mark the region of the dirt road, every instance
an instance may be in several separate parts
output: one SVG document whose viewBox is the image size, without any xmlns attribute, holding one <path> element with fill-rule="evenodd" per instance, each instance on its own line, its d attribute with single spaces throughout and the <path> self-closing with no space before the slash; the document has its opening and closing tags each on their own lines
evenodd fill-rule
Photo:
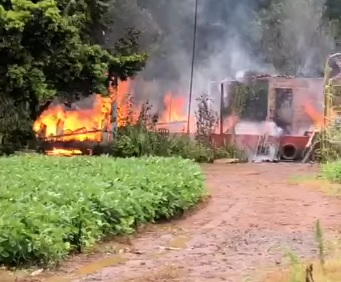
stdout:
<svg viewBox="0 0 341 282">
<path fill-rule="evenodd" d="M 180 281 L 184 282 L 199 281 L 245 281 L 246 276 L 257 282 L 259 270 L 268 267 L 281 267 L 286 262 L 282 259 L 287 247 L 304 258 L 310 258 L 316 254 L 314 235 L 314 225 L 319 218 L 327 234 L 338 232 L 341 219 L 341 208 L 340 201 L 308 187 L 290 182 L 291 177 L 297 175 L 303 176 L 316 172 L 317 168 L 309 165 L 287 164 L 239 164 L 237 165 L 205 165 L 204 169 L 211 198 L 206 206 L 180 220 L 160 226 L 143 233 L 138 238 L 133 240 L 130 252 L 119 255 L 122 259 L 121 263 L 100 269 L 96 272 L 73 281 L 85 282 L 90 281 Z"/>
</svg>

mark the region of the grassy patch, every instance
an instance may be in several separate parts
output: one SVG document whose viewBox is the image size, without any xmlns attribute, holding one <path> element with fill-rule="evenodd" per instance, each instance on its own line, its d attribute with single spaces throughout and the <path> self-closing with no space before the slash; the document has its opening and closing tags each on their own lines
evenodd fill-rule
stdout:
<svg viewBox="0 0 341 282">
<path fill-rule="evenodd" d="M 337 162 L 333 162 L 327 163 L 322 165 L 321 170 L 321 176 L 324 180 L 325 179 L 334 183 L 340 183 L 341 185 L 341 161 L 335 161 Z"/>
<path fill-rule="evenodd" d="M 331 196 L 337 197 L 341 197 L 341 183 L 333 182 L 332 182 L 330 177 L 325 175 L 325 173 L 322 169 L 322 171 L 320 174 L 316 175 L 306 175 L 302 176 L 298 175 L 293 176 L 289 179 L 289 183 L 291 184 L 298 185 L 303 185 L 317 190 L 327 194 Z"/>
<path fill-rule="evenodd" d="M 288 257 L 290 265 L 290 269 L 281 269 L 267 274 L 263 280 L 265 282 L 270 282 L 274 281 L 279 282 L 297 282 L 306 281 L 311 282 L 316 281 L 333 282 L 337 282 L 341 281 L 341 255 L 340 242 L 336 241 L 330 242 L 325 240 L 323 230 L 318 220 L 315 227 L 315 238 L 317 250 L 317 259 L 316 259 L 310 263 L 303 262 L 295 253 L 290 250 L 286 252 L 286 256 Z"/>
<path fill-rule="evenodd" d="M 308 182 L 314 180 L 316 180 L 317 179 L 315 175 L 294 175 L 289 178 L 289 183 L 294 184 L 298 184 Z"/>
<path fill-rule="evenodd" d="M 330 259 L 326 261 L 324 268 L 322 268 L 318 263 L 312 264 L 314 265 L 313 269 L 313 273 L 314 281 L 319 282 L 319 281 L 328 282 L 337 282 L 341 281 L 341 258 L 337 259 Z M 291 270 L 280 270 L 267 275 L 263 281 L 266 282 L 300 282 L 305 281 L 306 275 L 306 267 L 303 263 L 299 263 L 294 267 L 293 265 Z"/>
<path fill-rule="evenodd" d="M 195 205 L 204 196 L 203 178 L 200 167 L 191 161 L 178 158 L 160 158 L 116 159 L 105 157 L 52 158 L 41 156 L 18 156 L 0 159 L 1 172 L 0 177 L 0 207 L 1 211 L 0 230 L 0 263 L 5 265 L 16 266 L 28 263 L 43 264 L 59 261 L 72 252 L 80 252 L 105 236 L 132 233 L 138 225 L 178 215 Z"/>
</svg>

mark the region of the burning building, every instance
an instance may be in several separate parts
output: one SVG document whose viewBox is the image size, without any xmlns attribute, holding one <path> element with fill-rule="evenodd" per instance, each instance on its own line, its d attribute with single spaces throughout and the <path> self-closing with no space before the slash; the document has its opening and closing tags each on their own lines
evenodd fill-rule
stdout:
<svg viewBox="0 0 341 282">
<path fill-rule="evenodd" d="M 220 134 L 215 134 L 211 137 L 217 145 L 221 145 L 225 142 L 231 142 L 231 138 L 240 147 L 246 150 L 251 155 L 256 154 L 258 141 L 260 136 L 264 135 L 264 126 L 270 122 L 274 123 L 280 131 L 269 134 L 273 136 L 278 135 L 281 157 L 285 159 L 292 160 L 299 158 L 309 139 L 308 134 L 312 129 L 318 120 L 323 114 L 323 103 L 324 83 L 323 78 L 306 78 L 279 76 L 261 75 L 246 77 L 242 80 L 229 81 L 222 87 L 221 110 Z"/>
<path fill-rule="evenodd" d="M 272 136 L 281 135 L 278 142 L 283 159 L 294 159 L 299 157 L 309 139 L 308 134 L 314 125 L 319 122 L 323 113 L 323 95 L 324 83 L 323 78 L 307 78 L 261 75 L 247 76 L 240 80 L 230 80 L 221 84 L 220 115 L 220 124 L 217 134 L 212 134 L 212 141 L 218 146 L 232 141 L 252 155 L 256 152 L 260 136 L 264 136 L 264 126 L 270 124 L 274 124 Z M 132 88 L 132 81 L 119 82 L 117 88 L 110 87 L 110 96 L 93 95 L 71 104 L 64 103 L 57 99 L 41 114 L 34 124 L 34 130 L 38 138 L 42 143 L 47 154 L 54 155 L 92 154 L 96 146 L 108 144 L 113 141 L 114 133 L 118 127 L 126 125 L 127 121 L 131 123 L 136 122 L 141 111 L 141 105 L 131 105 L 129 98 Z M 166 129 L 172 132 L 187 132 L 187 97 L 178 93 L 168 92 L 163 97 L 162 105 L 157 108 L 158 120 L 155 129 Z M 195 121 L 192 117 L 191 129 L 193 133 Z"/>
<path fill-rule="evenodd" d="M 44 110 L 34 123 L 33 128 L 44 152 L 49 155 L 72 155 L 93 154 L 95 149 L 100 148 L 99 153 L 105 148 L 110 146 L 117 128 L 124 126 L 129 123 L 132 124 L 136 123 L 142 110 L 142 105 L 132 103 L 130 97 L 133 81 L 128 80 L 119 82 L 117 87 L 109 87 L 109 97 L 104 97 L 98 94 L 95 94 L 72 103 L 62 101 L 58 98 L 54 99 L 45 111 Z M 185 100 L 184 96 L 168 92 L 164 97 L 162 102 L 163 106 L 158 109 L 158 123 L 155 125 L 156 129 L 166 129 L 173 132 L 184 132 L 186 129 L 187 121 Z"/>
<path fill-rule="evenodd" d="M 109 97 L 104 97 L 98 94 L 95 94 L 73 103 L 62 102 L 57 97 L 41 114 L 34 123 L 33 128 L 38 140 L 40 140 L 45 153 L 51 155 L 69 155 L 92 154 L 94 148 L 100 147 L 100 145 L 106 145 L 112 142 L 114 132 L 118 126 L 123 126 L 128 117 L 128 110 L 127 110 L 129 87 L 129 81 L 124 81 L 119 83 L 116 88 L 109 87 Z"/>
</svg>

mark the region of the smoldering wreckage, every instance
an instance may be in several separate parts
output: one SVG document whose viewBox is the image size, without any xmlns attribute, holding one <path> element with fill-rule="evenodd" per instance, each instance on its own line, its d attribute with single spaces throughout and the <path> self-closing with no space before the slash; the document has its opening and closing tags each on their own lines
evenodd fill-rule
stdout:
<svg viewBox="0 0 341 282">
<path fill-rule="evenodd" d="M 227 79 L 216 84 L 214 88 L 209 90 L 210 96 L 219 97 L 219 124 L 216 131 L 210 135 L 211 141 L 215 147 L 223 146 L 232 142 L 247 153 L 249 161 L 300 161 L 304 162 L 315 161 L 326 143 L 338 143 L 338 141 L 326 139 L 327 128 L 338 127 L 341 115 L 341 52 L 327 58 L 324 77 L 316 78 L 294 77 L 260 74 L 245 74 L 242 78 L 237 80 Z M 50 155 L 76 155 L 102 153 L 106 150 L 95 151 L 94 148 L 104 148 L 114 140 L 118 127 L 124 126 L 128 118 L 132 122 L 136 122 L 141 106 L 136 105 L 131 113 L 128 108 L 129 98 L 134 81 L 129 80 L 118 82 L 109 88 L 109 96 L 94 95 L 71 104 L 61 103 L 58 99 L 52 102 L 34 123 L 34 130 L 38 139 L 42 142 L 44 153 Z M 156 129 L 161 133 L 182 134 L 195 133 L 195 119 L 191 116 L 190 129 L 186 129 L 187 119 L 186 95 L 175 94 L 170 91 L 165 97 L 163 110 L 159 117 Z M 243 104 L 240 110 L 236 110 L 236 103 Z"/>
</svg>

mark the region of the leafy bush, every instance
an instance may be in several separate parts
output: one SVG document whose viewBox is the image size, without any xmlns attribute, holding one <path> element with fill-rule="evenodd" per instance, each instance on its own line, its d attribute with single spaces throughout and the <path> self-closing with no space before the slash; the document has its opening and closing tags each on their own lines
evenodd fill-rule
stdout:
<svg viewBox="0 0 341 282">
<path fill-rule="evenodd" d="M 80 251 L 84 248 L 92 245 L 103 236 L 128 233 L 132 233 L 137 225 L 158 220 L 162 218 L 168 218 L 183 212 L 197 203 L 204 194 L 203 177 L 199 167 L 191 161 L 178 158 L 164 158 L 116 159 L 108 157 L 97 157 L 53 158 L 38 155 L 34 156 L 14 156 L 0 159 L 2 170 L 0 177 L 0 201 L 1 205 L 0 238 L 0 263 L 7 265 L 18 265 L 28 263 L 46 264 L 52 262 L 57 262 L 71 252 Z"/>
<path fill-rule="evenodd" d="M 245 154 L 235 146 L 231 144 L 218 149 L 214 147 L 210 140 L 211 136 L 215 129 L 218 123 L 218 118 L 217 114 L 210 106 L 211 101 L 208 95 L 203 94 L 196 99 L 197 103 L 197 109 L 195 113 L 196 127 L 196 132 L 193 138 L 185 134 L 173 134 L 165 135 L 156 131 L 157 115 L 152 114 L 152 105 L 147 101 L 142 107 L 136 123 L 134 123 L 133 99 L 129 96 L 129 102 L 127 108 L 129 113 L 124 122 L 125 126 L 118 129 L 118 135 L 113 145 L 112 151 L 114 156 L 119 157 L 164 156 L 162 157 L 179 156 L 186 159 L 190 159 L 202 163 L 209 163 L 218 158 L 240 158 L 242 161 L 246 159 Z"/>
<path fill-rule="evenodd" d="M 170 154 L 173 155 L 180 156 L 183 158 L 188 158 L 200 163 L 208 163 L 214 161 L 214 152 L 211 146 L 208 146 L 205 144 L 196 140 L 191 139 L 188 135 L 173 135 L 169 140 L 170 144 L 169 149 L 170 147 Z"/>
<path fill-rule="evenodd" d="M 187 134 L 170 134 L 170 136 L 165 136 L 153 130 L 149 130 L 141 124 L 136 125 L 130 125 L 119 130 L 119 134 L 117 139 L 113 146 L 113 155 L 117 157 L 130 157 L 153 156 L 161 156 L 166 157 L 175 156 L 179 156 L 186 159 L 190 159 L 200 163 L 208 163 L 213 162 L 214 159 L 227 158 L 236 158 L 246 162 L 248 156 L 241 150 L 232 144 L 226 144 L 222 147 L 216 148 L 211 144 L 203 139 L 191 139 Z"/>
<path fill-rule="evenodd" d="M 34 133 L 33 135 L 31 120 L 28 111 L 25 107 L 25 104 L 17 103 L 10 97 L 6 95 L 0 95 L 0 155 L 6 155 L 13 154 L 15 150 L 19 150 L 23 148 L 27 144 L 27 140 L 31 140 L 34 139 Z"/>
<path fill-rule="evenodd" d="M 239 149 L 234 145 L 229 143 L 225 143 L 224 146 L 214 149 L 214 159 L 233 158 L 239 159 L 241 161 L 245 161 L 245 163 L 248 159 L 246 152 Z"/>
<path fill-rule="evenodd" d="M 175 156 L 179 156 L 186 159 L 190 159 L 199 162 L 212 162 L 214 158 L 214 151 L 211 147 L 207 146 L 202 143 L 192 139 L 188 136 L 184 134 L 170 134 L 170 136 L 165 136 L 154 130 L 149 130 L 142 124 L 138 124 L 136 125 L 130 125 L 124 128 L 119 129 L 119 134 L 117 139 L 113 146 L 113 155 L 116 157 L 130 157 L 153 156 L 161 156 L 166 157 Z"/>
<path fill-rule="evenodd" d="M 321 176 L 326 179 L 333 182 L 341 183 L 341 161 L 338 161 L 334 162 L 328 162 L 324 164 L 322 164 L 321 169 Z"/>
</svg>

